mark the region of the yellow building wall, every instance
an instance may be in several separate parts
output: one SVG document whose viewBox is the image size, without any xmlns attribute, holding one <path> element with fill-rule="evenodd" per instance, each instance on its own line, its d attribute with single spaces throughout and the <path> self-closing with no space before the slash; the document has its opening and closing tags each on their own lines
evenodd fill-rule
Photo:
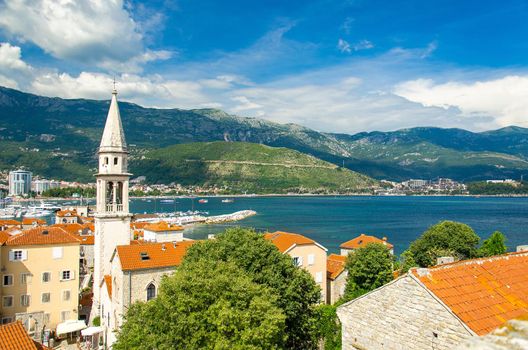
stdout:
<svg viewBox="0 0 528 350">
<path fill-rule="evenodd" d="M 299 245 L 287 252 L 292 258 L 298 257 L 302 258 L 302 263 L 301 267 L 307 270 L 311 274 L 315 281 L 321 288 L 321 302 L 326 302 L 327 282 L 326 270 L 327 256 L 326 251 L 320 247 L 314 244 L 309 245 Z M 309 256 L 313 256 L 313 263 L 310 262 Z"/>
<path fill-rule="evenodd" d="M 80 245 L 76 244 L 57 245 L 2 246 L 0 255 L 1 267 L 0 275 L 2 279 L 0 283 L 1 292 L 0 313 L 1 317 L 11 317 L 14 321 L 17 314 L 43 312 L 50 315 L 44 318 L 46 328 L 53 329 L 60 323 L 64 321 L 61 316 L 62 311 L 67 312 L 67 319 L 78 319 L 79 271 Z M 9 261 L 9 250 L 27 250 L 27 259 L 23 261 Z M 60 275 L 64 269 L 73 271 L 72 280 L 62 281 Z M 4 307 L 3 296 L 14 296 L 12 307 Z M 3 286 L 4 278 L 6 274 L 14 276 L 12 286 Z M 62 258 L 53 258 L 53 247 L 62 247 Z M 21 296 L 26 294 L 30 296 L 30 306 L 22 306 L 21 301 Z M 21 275 L 28 272 L 32 275 L 29 283 L 23 285 Z M 43 272 L 51 272 L 51 278 L 49 282 L 43 282 Z M 50 302 L 42 302 L 42 293 L 50 293 Z M 64 300 L 63 292 L 70 290 L 69 300 Z"/>
</svg>

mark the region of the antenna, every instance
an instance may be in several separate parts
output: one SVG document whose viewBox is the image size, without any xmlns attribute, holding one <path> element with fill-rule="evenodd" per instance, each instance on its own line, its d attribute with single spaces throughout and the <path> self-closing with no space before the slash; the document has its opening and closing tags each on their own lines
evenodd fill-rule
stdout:
<svg viewBox="0 0 528 350">
<path fill-rule="evenodd" d="M 116 82 L 115 75 L 114 73 L 113 80 L 113 89 L 115 92 L 116 88 Z"/>
</svg>

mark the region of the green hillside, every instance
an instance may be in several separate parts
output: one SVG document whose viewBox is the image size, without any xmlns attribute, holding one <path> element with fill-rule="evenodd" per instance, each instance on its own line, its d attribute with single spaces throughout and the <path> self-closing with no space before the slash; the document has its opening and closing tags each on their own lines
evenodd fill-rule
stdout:
<svg viewBox="0 0 528 350">
<path fill-rule="evenodd" d="M 305 154 L 286 148 L 276 148 L 258 144 L 239 142 L 210 142 L 206 143 L 194 143 L 177 145 L 144 153 L 144 158 L 133 163 L 132 172 L 147 176 L 147 181 L 157 183 L 168 183 L 175 182 L 184 185 L 195 185 L 199 184 L 225 186 L 237 192 L 266 193 L 309 192 L 313 193 L 348 192 L 363 190 L 376 184 L 376 181 L 347 169 L 340 168 L 335 165 Z"/>
<path fill-rule="evenodd" d="M 412 178 L 431 179 L 437 177 L 449 177 L 457 180 L 470 181 L 498 178 L 508 178 L 519 179 L 521 175 L 528 175 L 528 129 L 513 126 L 493 131 L 477 133 L 465 130 L 420 127 L 387 132 L 364 132 L 352 135 L 325 133 L 294 124 L 280 124 L 260 119 L 235 116 L 216 109 L 197 109 L 191 110 L 146 108 L 120 100 L 120 110 L 132 160 L 140 159 L 145 152 L 176 144 L 219 141 L 248 142 L 292 149 L 338 165 L 344 164 L 347 168 L 379 179 L 402 180 Z M 0 171 L 25 165 L 36 174 L 66 180 L 93 181 L 92 173 L 96 166 L 95 154 L 110 102 L 84 99 L 67 99 L 43 97 L 11 89 L 0 87 Z"/>
</svg>

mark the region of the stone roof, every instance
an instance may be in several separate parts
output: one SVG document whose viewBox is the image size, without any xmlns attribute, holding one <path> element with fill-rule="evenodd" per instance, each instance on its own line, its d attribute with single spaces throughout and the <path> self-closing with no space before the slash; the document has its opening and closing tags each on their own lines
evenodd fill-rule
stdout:
<svg viewBox="0 0 528 350">
<path fill-rule="evenodd" d="M 345 256 L 334 254 L 332 254 L 327 257 L 327 277 L 333 280 L 335 279 L 345 270 L 346 260 L 347 257 Z"/>
<path fill-rule="evenodd" d="M 126 152 L 127 148 L 118 105 L 117 98 L 117 92 L 115 89 L 112 93 L 112 97 L 100 145 L 99 152 Z"/>
<path fill-rule="evenodd" d="M 121 264 L 121 269 L 125 271 L 146 269 L 159 268 L 178 266 L 182 261 L 187 249 L 196 241 L 181 241 L 183 242 L 163 243 L 137 243 L 129 245 L 116 246 L 117 256 Z"/>
<path fill-rule="evenodd" d="M 502 325 L 507 321 L 528 314 L 528 251 L 519 253 L 511 253 L 493 257 L 468 260 L 438 266 L 426 269 L 415 268 L 410 271 L 420 282 L 445 304 L 450 308 L 453 313 L 478 335 L 484 335 Z"/>
<path fill-rule="evenodd" d="M 357 249 L 365 246 L 370 243 L 378 243 L 386 245 L 389 249 L 390 249 L 394 248 L 392 244 L 388 243 L 386 238 L 380 239 L 374 236 L 367 235 L 365 234 L 361 234 L 361 235 L 340 245 L 340 248 L 347 249 Z"/>
</svg>

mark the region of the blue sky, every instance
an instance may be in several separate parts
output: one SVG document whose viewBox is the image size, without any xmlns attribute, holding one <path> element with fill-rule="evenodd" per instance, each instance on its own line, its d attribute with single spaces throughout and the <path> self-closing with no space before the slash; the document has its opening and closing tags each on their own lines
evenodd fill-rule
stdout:
<svg viewBox="0 0 528 350">
<path fill-rule="evenodd" d="M 349 0 L 337 1 L 213 1 L 165 0 L 143 1 L 103 0 L 0 0 L 0 84 L 43 95 L 70 98 L 80 97 L 106 99 L 111 89 L 112 77 L 116 76 L 121 99 L 149 106 L 168 108 L 218 108 L 237 115 L 262 118 L 281 123 L 296 123 L 322 131 L 351 133 L 360 131 L 389 130 L 417 126 L 461 127 L 473 130 L 486 130 L 514 124 L 528 127 L 528 23 L 528 1 L 416 1 Z"/>
</svg>

